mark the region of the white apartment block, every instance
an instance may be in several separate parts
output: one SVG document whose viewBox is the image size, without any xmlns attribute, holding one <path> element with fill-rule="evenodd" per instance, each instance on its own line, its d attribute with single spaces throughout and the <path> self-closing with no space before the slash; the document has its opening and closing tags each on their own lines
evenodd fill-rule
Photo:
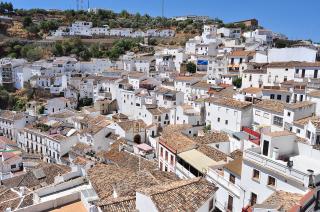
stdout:
<svg viewBox="0 0 320 212">
<path fill-rule="evenodd" d="M 207 99 L 205 103 L 206 119 L 206 125 L 210 125 L 211 129 L 220 131 L 225 130 L 234 132 L 238 132 L 242 130 L 242 127 L 246 127 L 251 126 L 252 122 L 252 103 L 248 102 L 243 102 L 229 98 L 225 98 L 222 97 L 218 98 L 211 98 Z"/>
</svg>

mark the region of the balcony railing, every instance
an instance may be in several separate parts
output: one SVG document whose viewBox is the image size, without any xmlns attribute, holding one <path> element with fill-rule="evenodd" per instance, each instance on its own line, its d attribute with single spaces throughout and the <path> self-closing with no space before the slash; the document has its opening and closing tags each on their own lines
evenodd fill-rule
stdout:
<svg viewBox="0 0 320 212">
<path fill-rule="evenodd" d="M 207 178 L 209 178 L 209 181 L 214 181 L 212 182 L 218 185 L 225 188 L 227 190 L 232 193 L 240 199 L 241 191 L 240 187 L 232 183 L 224 178 L 225 177 L 220 175 L 214 170 L 209 170 L 207 173 Z"/>
<path fill-rule="evenodd" d="M 186 177 L 189 178 L 194 178 L 197 176 L 195 176 L 188 170 L 178 163 L 176 163 L 175 168 L 182 174 Z"/>
</svg>

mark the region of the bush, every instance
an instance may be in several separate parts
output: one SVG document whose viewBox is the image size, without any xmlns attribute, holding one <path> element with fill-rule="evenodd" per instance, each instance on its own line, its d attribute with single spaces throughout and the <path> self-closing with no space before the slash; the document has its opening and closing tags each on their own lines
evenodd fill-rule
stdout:
<svg viewBox="0 0 320 212">
<path fill-rule="evenodd" d="M 242 78 L 235 78 L 237 79 L 233 80 L 233 82 L 232 82 L 235 87 L 240 88 L 241 88 L 242 84 Z"/>
<path fill-rule="evenodd" d="M 186 66 L 187 70 L 187 72 L 191 73 L 195 73 L 196 71 L 196 64 L 192 63 L 193 62 L 188 62 Z"/>
</svg>

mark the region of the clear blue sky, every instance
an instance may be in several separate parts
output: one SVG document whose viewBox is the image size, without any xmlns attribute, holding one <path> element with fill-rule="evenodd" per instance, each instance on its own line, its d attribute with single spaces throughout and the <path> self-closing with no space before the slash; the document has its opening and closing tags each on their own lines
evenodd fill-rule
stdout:
<svg viewBox="0 0 320 212">
<path fill-rule="evenodd" d="M 218 17 L 226 22 L 230 22 L 243 19 L 256 18 L 259 20 L 261 25 L 276 32 L 282 32 L 292 39 L 311 39 L 320 43 L 320 0 L 165 0 L 165 16 L 172 17 L 172 16 L 192 14 L 199 15 L 207 15 L 211 17 Z M 161 0 L 90 0 L 91 7 L 96 8 L 102 8 L 111 9 L 118 12 L 124 9 L 132 13 L 139 12 L 143 14 L 147 13 L 153 16 L 161 16 Z M 76 0 L 6 0 L 13 3 L 15 8 L 27 8 L 62 9 L 76 9 Z M 85 3 L 87 6 L 87 0 L 83 0 Z"/>
</svg>

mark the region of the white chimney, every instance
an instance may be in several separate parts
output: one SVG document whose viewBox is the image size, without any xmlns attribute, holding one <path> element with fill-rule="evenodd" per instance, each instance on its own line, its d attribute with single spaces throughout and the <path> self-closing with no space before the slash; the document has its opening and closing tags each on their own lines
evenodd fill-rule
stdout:
<svg viewBox="0 0 320 212">
<path fill-rule="evenodd" d="M 25 195 L 25 187 L 19 187 L 20 194 L 21 196 Z"/>
<path fill-rule="evenodd" d="M 116 189 L 116 185 L 111 186 L 113 187 L 113 198 L 118 198 L 118 195 Z"/>
<path fill-rule="evenodd" d="M 274 160 L 278 160 L 279 158 L 279 148 L 278 147 L 274 147 L 273 150 L 273 158 Z"/>
</svg>

